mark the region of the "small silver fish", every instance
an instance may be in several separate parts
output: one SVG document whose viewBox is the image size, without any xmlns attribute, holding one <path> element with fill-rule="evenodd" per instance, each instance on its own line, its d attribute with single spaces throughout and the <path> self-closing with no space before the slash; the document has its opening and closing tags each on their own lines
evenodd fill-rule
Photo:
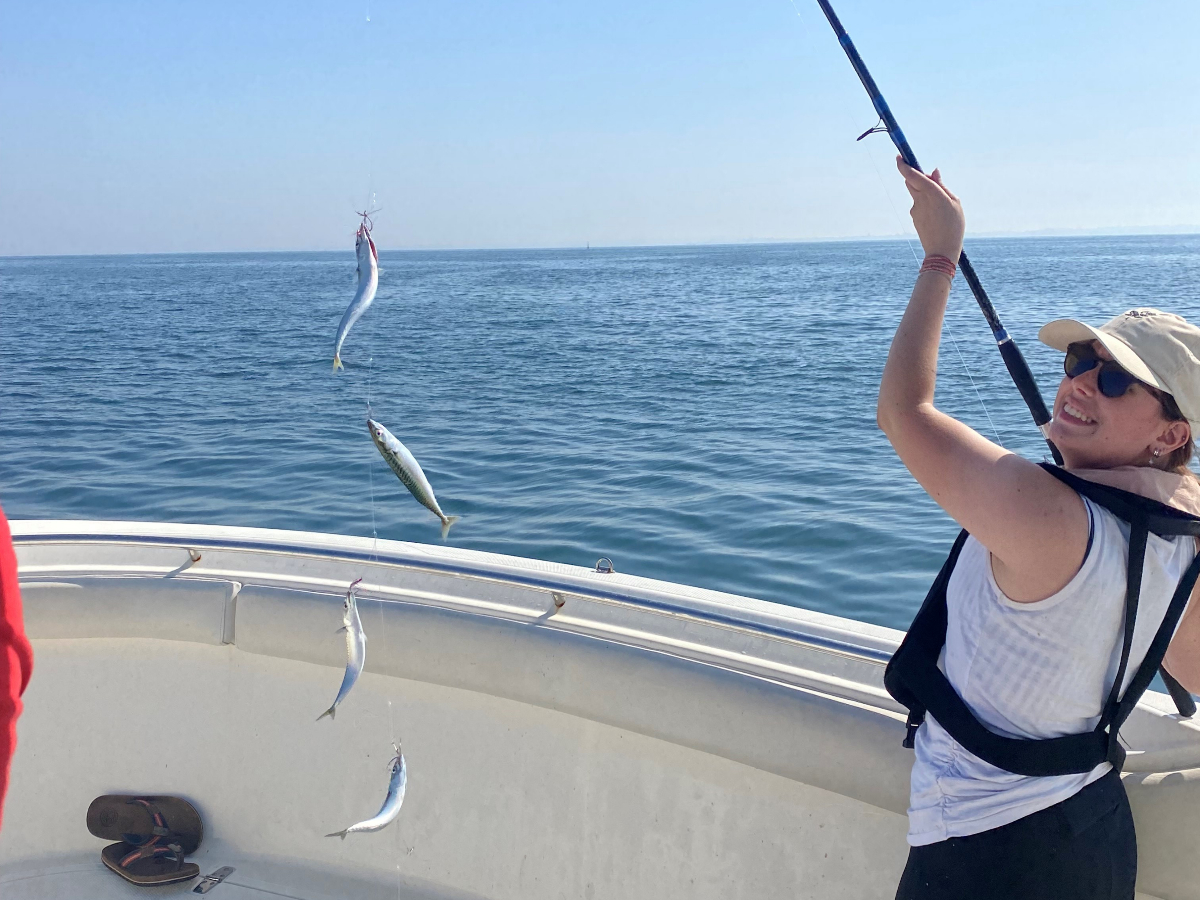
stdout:
<svg viewBox="0 0 1200 900">
<path fill-rule="evenodd" d="M 336 336 L 333 371 L 344 368 L 340 358 L 340 351 L 350 329 L 365 312 L 375 298 L 378 282 L 378 260 L 366 214 L 363 214 L 363 221 L 356 233 L 356 248 L 358 287 L 355 296 L 342 317 Z"/>
<path fill-rule="evenodd" d="M 331 707 L 318 717 L 318 722 L 325 717 L 335 718 L 336 708 L 348 694 L 358 679 L 365 665 L 366 638 L 356 604 L 355 589 L 362 579 L 357 579 L 348 589 L 344 605 L 343 626 L 338 632 L 345 632 L 347 652 L 347 663 L 341 687 Z"/>
<path fill-rule="evenodd" d="M 410 451 L 386 428 L 368 417 L 367 423 L 373 442 L 391 469 L 419 502 L 435 514 L 442 523 L 441 537 L 445 539 L 452 524 L 458 520 L 460 516 L 446 516 L 440 508 L 430 484 L 419 464 Z"/>
<path fill-rule="evenodd" d="M 406 763 L 399 744 L 394 744 L 396 755 L 389 764 L 391 774 L 387 793 L 382 807 L 374 817 L 355 824 L 341 831 L 327 834 L 326 837 L 338 837 L 344 840 L 347 834 L 373 832 L 381 830 L 394 821 L 400 810 L 405 796 L 407 776 Z"/>
</svg>

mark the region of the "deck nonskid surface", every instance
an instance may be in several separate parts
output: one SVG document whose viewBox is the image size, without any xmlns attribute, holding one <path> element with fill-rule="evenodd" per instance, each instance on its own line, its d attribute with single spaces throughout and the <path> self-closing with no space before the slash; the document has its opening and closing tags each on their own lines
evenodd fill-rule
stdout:
<svg viewBox="0 0 1200 900">
<path fill-rule="evenodd" d="M 189 859 L 200 866 L 202 876 L 225 866 L 233 866 L 234 872 L 204 895 L 212 900 L 267 900 L 272 897 L 293 900 L 409 900 L 469 900 L 464 894 L 440 892 L 406 883 L 384 885 L 362 881 L 348 873 L 320 870 L 304 864 L 239 858 L 226 852 L 209 854 L 201 853 Z M 61 858 L 7 868 L 0 875 L 0 895 L 7 900 L 126 900 L 177 897 L 200 897 L 192 891 L 202 878 L 198 877 L 182 883 L 153 887 L 134 886 L 104 867 L 97 852 L 94 856 Z"/>
</svg>

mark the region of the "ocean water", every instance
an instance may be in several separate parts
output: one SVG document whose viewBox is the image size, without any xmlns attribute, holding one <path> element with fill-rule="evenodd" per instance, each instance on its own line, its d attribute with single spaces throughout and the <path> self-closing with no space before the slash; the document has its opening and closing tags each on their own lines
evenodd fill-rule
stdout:
<svg viewBox="0 0 1200 900">
<path fill-rule="evenodd" d="M 452 545 L 589 566 L 608 555 L 620 571 L 715 589 L 905 628 L 948 548 L 957 528 L 916 486 L 873 422 L 882 363 L 915 275 L 915 256 L 906 242 L 776 245 L 491 252 L 384 252 L 378 297 L 345 343 L 346 372 L 330 373 L 334 330 L 355 288 L 353 252 L 2 259 L 0 267 L 0 501 L 11 518 L 87 518 L 251 525 L 438 543 L 439 522 L 410 496 L 376 453 L 364 425 L 367 408 L 414 451 L 448 513 L 463 516 L 448 536 Z M 1061 315 L 1099 322 L 1135 304 L 1160 306 L 1200 321 L 1200 236 L 974 240 L 967 248 L 1006 325 L 1024 351 L 1047 397 L 1061 377 L 1061 356 L 1035 341 L 1038 325 Z M 1039 460 L 1046 451 L 1003 367 L 975 303 L 959 278 L 951 302 L 936 399 L 941 407 L 1018 452 Z"/>
</svg>

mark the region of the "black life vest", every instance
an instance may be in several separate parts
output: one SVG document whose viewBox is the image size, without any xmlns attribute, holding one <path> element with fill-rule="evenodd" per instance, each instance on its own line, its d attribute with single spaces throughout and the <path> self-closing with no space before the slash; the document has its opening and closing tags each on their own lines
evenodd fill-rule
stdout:
<svg viewBox="0 0 1200 900">
<path fill-rule="evenodd" d="M 937 666 L 947 631 L 946 587 L 968 534 L 962 530 L 903 641 L 887 665 L 884 681 L 888 693 L 909 710 L 905 747 L 912 748 L 915 733 L 928 711 L 960 745 L 986 762 L 1018 775 L 1047 776 L 1088 772 L 1106 760 L 1119 772 L 1126 757 L 1117 734 L 1159 668 L 1200 571 L 1200 553 L 1189 565 L 1176 588 L 1162 622 L 1124 696 L 1119 693 L 1126 674 L 1133 638 L 1148 534 L 1200 536 L 1200 518 L 1133 493 L 1082 479 L 1056 467 L 1043 464 L 1043 468 L 1073 489 L 1130 524 L 1130 534 L 1122 651 L 1117 674 L 1095 730 L 1048 739 L 1020 739 L 997 735 L 977 719 Z M 1163 676 L 1182 715 L 1191 716 L 1196 708 L 1186 691 L 1162 669 Z"/>
</svg>

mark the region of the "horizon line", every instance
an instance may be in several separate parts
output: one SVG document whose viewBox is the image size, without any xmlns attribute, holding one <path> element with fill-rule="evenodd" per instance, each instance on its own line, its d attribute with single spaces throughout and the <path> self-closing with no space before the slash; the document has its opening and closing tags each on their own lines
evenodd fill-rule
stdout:
<svg viewBox="0 0 1200 900">
<path fill-rule="evenodd" d="M 777 246 L 846 243 L 910 243 L 916 238 L 915 234 L 896 233 L 883 235 L 788 239 L 769 238 L 703 242 L 624 244 L 572 244 L 504 247 L 496 246 L 464 247 L 382 247 L 380 252 L 397 253 L 452 253 L 531 252 L 573 250 L 606 250 L 675 249 L 710 247 Z M 1200 236 L 1200 225 L 1121 227 L 1082 229 L 1058 229 L 1052 228 L 1013 232 L 1009 231 L 985 232 L 966 236 L 966 241 L 984 239 L 1026 239 L 1047 238 Z M 183 256 L 255 254 L 338 253 L 352 252 L 344 248 L 301 248 L 303 249 L 132 251 L 60 254 L 0 254 L 0 260 L 142 256 Z"/>
</svg>

